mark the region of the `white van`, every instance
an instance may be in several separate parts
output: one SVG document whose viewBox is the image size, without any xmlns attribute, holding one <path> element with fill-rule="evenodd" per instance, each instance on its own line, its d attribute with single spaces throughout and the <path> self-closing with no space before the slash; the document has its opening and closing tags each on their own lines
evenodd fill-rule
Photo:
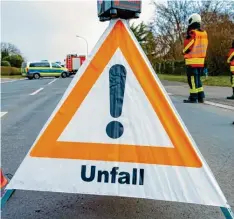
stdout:
<svg viewBox="0 0 234 219">
<path fill-rule="evenodd" d="M 30 79 L 38 79 L 41 77 L 63 77 L 61 78 L 69 77 L 69 74 L 68 69 L 63 67 L 57 63 L 53 62 L 46 61 L 42 60 L 44 61 L 34 62 L 23 62 L 21 68 L 21 72 L 22 76 L 28 77 Z"/>
</svg>

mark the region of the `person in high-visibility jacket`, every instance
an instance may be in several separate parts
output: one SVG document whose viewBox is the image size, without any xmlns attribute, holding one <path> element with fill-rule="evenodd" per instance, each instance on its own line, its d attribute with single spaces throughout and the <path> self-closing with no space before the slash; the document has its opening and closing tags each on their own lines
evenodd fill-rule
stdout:
<svg viewBox="0 0 234 219">
<path fill-rule="evenodd" d="M 227 99 L 234 99 L 234 41 L 233 39 L 232 46 L 232 47 L 229 52 L 227 62 L 228 63 L 230 64 L 231 80 L 231 84 L 233 93 L 232 96 L 227 97 Z"/>
<path fill-rule="evenodd" d="M 208 43 L 208 39 L 207 32 L 201 29 L 201 16 L 198 14 L 193 14 L 189 17 L 188 22 L 187 38 L 184 41 L 184 47 L 183 51 L 187 73 L 188 82 L 190 89 L 190 94 L 188 99 L 183 101 L 186 103 L 198 103 L 196 102 L 203 103 L 204 101 L 205 95 L 201 80 L 201 75 L 202 77 L 207 51 Z"/>
</svg>

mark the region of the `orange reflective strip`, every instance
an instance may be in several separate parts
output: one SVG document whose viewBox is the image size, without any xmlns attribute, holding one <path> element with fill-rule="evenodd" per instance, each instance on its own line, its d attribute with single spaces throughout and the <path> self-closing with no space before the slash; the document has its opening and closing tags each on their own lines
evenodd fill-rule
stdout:
<svg viewBox="0 0 234 219">
<path fill-rule="evenodd" d="M 201 167 L 202 164 L 198 156 L 193 148 L 192 143 L 186 133 L 165 96 L 159 85 L 155 80 L 154 76 L 148 67 L 145 61 L 128 32 L 122 21 L 118 21 L 103 43 L 85 71 L 65 101 L 35 145 L 30 154 L 34 157 L 61 158 L 70 159 L 93 160 L 142 163 L 194 167 Z M 115 52 L 119 47 L 142 87 L 154 110 L 164 127 L 166 132 L 170 138 L 174 148 L 166 148 L 159 145 L 153 146 L 108 144 L 104 143 L 60 142 L 57 140 L 76 112 L 91 89 L 102 73 L 107 64 Z M 154 132 L 158 130 L 152 130 Z"/>
</svg>

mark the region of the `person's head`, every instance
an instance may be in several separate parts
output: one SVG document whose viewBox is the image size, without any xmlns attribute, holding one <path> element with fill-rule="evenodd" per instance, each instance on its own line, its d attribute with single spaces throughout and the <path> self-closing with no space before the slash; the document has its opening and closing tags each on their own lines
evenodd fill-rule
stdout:
<svg viewBox="0 0 234 219">
<path fill-rule="evenodd" d="M 201 23 L 201 16 L 199 14 L 195 13 L 191 15 L 190 16 L 188 19 L 188 28 L 191 29 L 200 29 Z"/>
</svg>

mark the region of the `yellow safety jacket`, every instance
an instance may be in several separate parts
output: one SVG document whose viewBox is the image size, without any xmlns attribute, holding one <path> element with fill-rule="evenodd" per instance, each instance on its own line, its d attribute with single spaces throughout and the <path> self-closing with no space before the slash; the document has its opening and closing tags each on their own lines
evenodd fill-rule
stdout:
<svg viewBox="0 0 234 219">
<path fill-rule="evenodd" d="M 184 47 L 183 52 L 185 60 L 185 64 L 194 67 L 204 67 L 205 60 L 207 51 L 208 43 L 207 31 L 195 30 L 191 30 L 189 36 L 190 34 L 190 38 L 189 39 L 185 39 L 184 43 Z"/>
</svg>

